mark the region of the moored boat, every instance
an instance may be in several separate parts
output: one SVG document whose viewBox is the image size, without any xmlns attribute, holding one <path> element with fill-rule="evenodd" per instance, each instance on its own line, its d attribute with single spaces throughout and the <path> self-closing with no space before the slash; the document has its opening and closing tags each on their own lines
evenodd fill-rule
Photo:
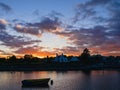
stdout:
<svg viewBox="0 0 120 90">
<path fill-rule="evenodd" d="M 42 79 L 30 79 L 24 80 L 23 79 L 22 84 L 23 87 L 32 86 L 30 87 L 35 86 L 40 87 L 44 87 L 48 86 L 48 82 L 50 81 L 50 78 L 44 78 Z"/>
</svg>

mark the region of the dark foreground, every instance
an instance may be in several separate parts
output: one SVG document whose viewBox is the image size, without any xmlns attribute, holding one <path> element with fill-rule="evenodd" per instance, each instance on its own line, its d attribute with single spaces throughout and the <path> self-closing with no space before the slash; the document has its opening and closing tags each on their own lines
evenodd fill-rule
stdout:
<svg viewBox="0 0 120 90">
<path fill-rule="evenodd" d="M 99 64 L 85 65 L 81 64 L 77 62 L 73 63 L 56 63 L 42 64 L 20 64 L 22 65 L 16 64 L 11 64 L 7 65 L 9 64 L 1 65 L 0 67 L 0 71 L 66 71 L 73 70 L 71 71 L 76 70 L 120 70 L 120 65 L 114 64 L 116 65 Z"/>
</svg>

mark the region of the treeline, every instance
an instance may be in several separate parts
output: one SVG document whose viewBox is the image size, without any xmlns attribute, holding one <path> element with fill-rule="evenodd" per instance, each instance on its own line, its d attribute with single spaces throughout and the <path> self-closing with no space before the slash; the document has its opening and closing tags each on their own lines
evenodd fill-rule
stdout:
<svg viewBox="0 0 120 90">
<path fill-rule="evenodd" d="M 74 69 L 78 70 L 76 69 L 92 68 L 100 69 L 101 68 L 119 68 L 120 66 L 120 56 L 107 56 L 97 55 L 99 54 L 95 55 L 91 55 L 89 49 L 85 48 L 80 56 L 75 57 L 78 58 L 78 61 L 62 62 L 54 62 L 55 57 L 48 57 L 48 56 L 44 58 L 40 58 L 32 56 L 33 55 L 29 55 L 27 54 L 23 56 L 25 57 L 19 58 L 18 58 L 14 55 L 11 56 L 7 58 L 0 58 L 0 70 L 20 70 L 18 69 L 22 70 L 26 70 L 24 69 L 28 70 L 28 68 L 32 70 L 50 70 L 48 69 L 52 70 L 61 69 L 59 70 L 68 69 L 66 70 L 70 69 L 70 70 Z M 65 56 L 69 59 L 70 59 L 74 56 Z"/>
</svg>

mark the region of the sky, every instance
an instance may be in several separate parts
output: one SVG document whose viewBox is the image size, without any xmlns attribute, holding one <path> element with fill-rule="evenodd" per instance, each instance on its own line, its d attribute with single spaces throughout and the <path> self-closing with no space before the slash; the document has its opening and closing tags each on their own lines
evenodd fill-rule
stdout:
<svg viewBox="0 0 120 90">
<path fill-rule="evenodd" d="M 120 56 L 120 40 L 119 42 L 120 36 L 120 1 L 118 0 L 0 0 L 0 57 L 4 57 L 12 55 L 21 56 L 25 54 L 31 54 L 34 56 L 40 57 L 53 56 L 57 53 L 61 54 L 62 52 L 66 55 L 73 55 L 77 56 L 81 54 L 84 49 L 84 48 L 88 48 L 91 52 L 91 54 L 100 54 L 106 56 L 110 55 L 115 56 Z"/>
</svg>

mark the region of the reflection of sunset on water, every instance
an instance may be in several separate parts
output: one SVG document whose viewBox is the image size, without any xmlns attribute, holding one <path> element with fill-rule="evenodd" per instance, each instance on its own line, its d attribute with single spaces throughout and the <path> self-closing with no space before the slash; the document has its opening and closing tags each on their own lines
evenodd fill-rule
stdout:
<svg viewBox="0 0 120 90">
<path fill-rule="evenodd" d="M 49 72 L 45 71 L 40 71 L 42 72 L 32 72 L 35 76 L 33 77 L 37 78 L 35 77 L 40 78 L 47 78 L 56 79 L 57 75 L 58 74 L 54 71 Z"/>
<path fill-rule="evenodd" d="M 23 90 L 31 90 L 35 89 L 40 90 L 49 90 L 47 89 L 54 90 L 80 90 L 82 88 L 84 90 L 115 90 L 119 90 L 120 87 L 119 86 L 120 81 L 119 78 L 120 74 L 119 71 L 104 70 L 104 74 L 103 71 L 103 70 L 96 71 L 92 70 L 94 71 L 62 71 L 54 72 L 56 71 L 43 71 L 25 72 L 0 72 L 0 90 L 21 90 L 21 87 L 22 89 Z M 37 88 L 39 87 L 31 88 L 23 88 L 20 86 L 22 85 L 21 81 L 27 79 L 35 79 L 46 78 L 50 77 L 53 81 L 54 83 L 48 88 Z"/>
</svg>

